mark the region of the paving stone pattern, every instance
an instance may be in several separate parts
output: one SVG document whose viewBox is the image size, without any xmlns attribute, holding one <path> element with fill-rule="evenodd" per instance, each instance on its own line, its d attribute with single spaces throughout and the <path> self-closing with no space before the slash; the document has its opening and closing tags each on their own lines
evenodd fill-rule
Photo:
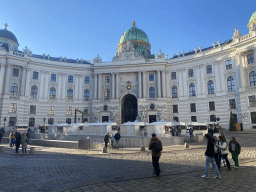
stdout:
<svg viewBox="0 0 256 192">
<path fill-rule="evenodd" d="M 239 157 L 241 166 L 239 170 L 232 167 L 232 172 L 227 172 L 225 166 L 221 170 L 222 180 L 213 180 L 214 173 L 210 172 L 211 179 L 201 179 L 200 176 L 204 173 L 205 159 L 204 155 L 206 142 L 191 144 L 189 149 L 184 149 L 184 146 L 175 146 L 165 147 L 160 160 L 160 167 L 162 171 L 162 175 L 160 179 L 156 179 L 152 173 L 152 168 L 151 155 L 147 156 L 147 152 L 140 152 L 140 149 L 131 149 L 109 150 L 107 154 L 103 154 L 98 150 L 80 150 L 40 147 L 36 147 L 36 155 L 22 154 L 15 154 L 14 149 L 5 145 L 1 145 L 6 147 L 6 152 L 0 155 L 0 192 L 11 191 L 96 191 L 212 191 L 213 187 L 217 191 L 255 191 L 256 163 L 256 138 L 256 133 L 224 133 L 228 140 L 233 134 L 237 137 L 242 146 L 242 151 Z M 233 166 L 231 155 L 228 155 L 230 161 Z"/>
</svg>

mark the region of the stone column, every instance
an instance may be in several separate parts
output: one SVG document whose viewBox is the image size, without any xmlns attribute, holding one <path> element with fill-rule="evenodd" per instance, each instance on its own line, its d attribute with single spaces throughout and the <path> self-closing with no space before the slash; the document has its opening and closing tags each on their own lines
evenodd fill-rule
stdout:
<svg viewBox="0 0 256 192">
<path fill-rule="evenodd" d="M 165 70 L 162 70 L 162 87 L 163 97 L 166 98 L 166 74 Z"/>
<path fill-rule="evenodd" d="M 215 92 L 220 92 L 221 90 L 221 84 L 224 82 L 221 82 L 220 73 L 221 69 L 221 65 L 217 62 L 216 61 L 213 65 L 214 69 L 215 79 L 215 87 L 214 85 L 215 89 Z"/>
<path fill-rule="evenodd" d="M 26 84 L 25 95 L 26 97 L 30 97 L 30 82 L 31 74 L 32 70 L 31 69 L 27 69 L 27 73 Z"/>
<path fill-rule="evenodd" d="M 82 75 L 79 75 L 78 79 L 79 77 L 79 86 L 78 90 L 79 88 L 79 93 L 78 98 L 80 101 L 83 100 L 84 89 L 83 88 L 83 79 Z M 89 91 L 91 92 L 91 90 Z M 91 95 L 91 93 L 89 94 Z"/>
<path fill-rule="evenodd" d="M 65 73 L 63 74 L 62 87 L 62 99 L 65 100 L 66 100 L 66 96 L 67 88 L 66 90 L 67 78 L 67 74 Z"/>
<path fill-rule="evenodd" d="M 243 57 L 245 57 L 241 54 L 237 54 L 237 57 L 238 65 L 240 69 L 240 74 L 241 84 L 241 88 L 245 88 L 246 86 L 245 72 L 245 68 L 246 64 L 244 63 L 246 63 L 245 58 L 243 61 Z M 250 78 L 248 77 L 247 77 L 248 79 Z"/>
<path fill-rule="evenodd" d="M 166 88 L 167 98 L 171 98 L 171 94 L 170 81 L 170 71 L 167 71 L 166 74 Z"/>
<path fill-rule="evenodd" d="M 119 94 L 119 73 L 116 73 L 116 99 L 119 99 L 120 95 Z"/>
<path fill-rule="evenodd" d="M 78 100 L 78 96 L 79 86 L 79 75 L 74 75 L 75 79 L 75 87 L 74 96 L 74 100 Z"/>
<path fill-rule="evenodd" d="M 158 94 L 158 98 L 161 98 L 161 85 L 160 74 L 160 70 L 157 70 L 157 75 L 158 79 L 157 82 L 158 92 L 157 90 Z"/>
<path fill-rule="evenodd" d="M 98 74 L 99 80 L 98 95 L 98 97 L 101 101 L 102 97 L 102 74 L 100 74 L 102 73 Z"/>
<path fill-rule="evenodd" d="M 142 96 L 141 92 L 142 93 L 141 77 L 141 71 L 139 71 L 138 74 L 138 87 L 139 91 L 138 89 L 139 93 L 139 98 L 143 97 Z"/>
<path fill-rule="evenodd" d="M 7 58 L 6 65 L 6 69 L 7 73 L 5 83 L 5 95 L 10 95 L 9 91 L 10 89 L 10 81 L 11 77 L 12 73 L 11 75 L 12 65 L 9 65 L 9 60 L 8 62 L 9 58 Z"/>
<path fill-rule="evenodd" d="M 198 65 L 196 65 L 196 75 L 197 89 L 198 93 L 196 94 L 201 95 L 202 93 L 201 82 L 204 80 L 201 79 L 200 66 Z"/>
<path fill-rule="evenodd" d="M 44 99 L 48 99 L 49 89 L 49 84 L 48 86 L 49 83 L 50 71 L 47 71 L 45 75 L 44 88 Z"/>
<path fill-rule="evenodd" d="M 219 69 L 218 74 L 219 74 L 219 78 L 218 78 L 220 82 L 219 83 L 221 92 L 225 92 L 227 89 L 226 90 L 227 84 L 227 79 L 225 79 L 224 72 L 225 70 L 223 65 L 219 65 Z M 217 65 L 218 67 L 218 64 Z"/>
<path fill-rule="evenodd" d="M 115 73 L 111 73 L 112 75 L 112 91 L 111 89 L 112 93 L 112 99 L 115 99 Z"/>
<path fill-rule="evenodd" d="M 0 78 L 1 76 L 0 81 L 0 94 L 2 95 L 4 91 L 3 89 L 4 85 L 3 82 L 4 84 L 4 80 L 5 68 L 5 64 L 3 63 L 1 64 L 0 65 L 1 68 L 0 73 Z"/>
<path fill-rule="evenodd" d="M 61 94 L 62 96 L 61 92 L 62 88 L 62 84 L 63 74 L 59 73 L 58 74 L 58 85 L 57 94 L 57 98 L 58 100 L 61 99 Z"/>
<path fill-rule="evenodd" d="M 39 98 L 42 99 L 43 99 L 44 89 L 45 76 L 45 72 L 44 71 L 40 71 L 40 83 L 39 94 Z"/>
<path fill-rule="evenodd" d="M 206 94 L 205 83 L 205 79 L 204 81 L 205 75 L 205 65 L 200 65 L 201 77 L 201 86 L 202 94 Z"/>
<path fill-rule="evenodd" d="M 182 69 L 178 69 L 177 72 L 178 79 L 179 85 L 178 89 L 179 91 L 179 95 L 177 96 L 182 97 L 184 96 L 183 87 L 184 87 L 183 78 Z"/>
<path fill-rule="evenodd" d="M 147 98 L 147 93 L 146 80 L 146 73 L 147 72 L 143 71 L 143 98 Z"/>
<path fill-rule="evenodd" d="M 183 92 L 185 97 L 188 97 L 189 96 L 188 92 L 189 88 L 188 86 L 189 86 L 187 83 L 187 78 L 188 74 L 186 69 L 183 68 L 182 72 L 183 76 Z M 196 87 L 194 88 L 197 88 L 197 85 L 195 85 Z M 197 91 L 196 89 L 196 93 L 197 95 Z"/>
<path fill-rule="evenodd" d="M 98 74 L 94 73 L 94 98 L 96 101 L 97 97 L 97 75 Z"/>
<path fill-rule="evenodd" d="M 21 90 L 20 94 L 21 96 L 25 96 L 25 88 L 26 84 L 25 86 L 26 80 L 26 75 L 27 71 L 26 67 L 23 67 L 22 72 L 21 86 L 20 84 L 21 88 L 20 90 Z"/>
</svg>

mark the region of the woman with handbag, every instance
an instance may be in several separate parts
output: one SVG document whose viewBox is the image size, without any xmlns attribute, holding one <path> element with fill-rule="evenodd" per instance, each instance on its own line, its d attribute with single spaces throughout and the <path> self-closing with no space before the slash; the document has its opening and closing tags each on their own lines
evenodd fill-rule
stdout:
<svg viewBox="0 0 256 192">
<path fill-rule="evenodd" d="M 222 136 L 220 136 L 219 139 L 220 143 L 219 141 L 219 145 L 216 146 L 220 149 L 221 158 L 223 158 L 225 160 L 228 167 L 228 171 L 231 171 L 230 164 L 230 163 L 227 157 L 228 153 L 227 148 L 227 144 L 224 137 Z M 218 162 L 219 164 L 221 163 L 219 162 Z M 218 167 L 220 167 L 219 165 Z"/>
<path fill-rule="evenodd" d="M 21 139 L 22 149 L 22 153 L 26 153 L 27 146 L 28 142 L 28 139 L 26 135 L 26 132 L 23 132 L 21 135 Z"/>
</svg>

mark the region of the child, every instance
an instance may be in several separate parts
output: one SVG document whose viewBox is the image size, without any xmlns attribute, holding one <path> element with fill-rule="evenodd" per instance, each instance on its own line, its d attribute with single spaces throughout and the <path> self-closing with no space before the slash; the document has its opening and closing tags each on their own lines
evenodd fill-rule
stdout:
<svg viewBox="0 0 256 192">
<path fill-rule="evenodd" d="M 110 137 L 111 145 L 111 149 L 113 149 L 114 141 L 114 137 L 112 133 Z"/>
</svg>

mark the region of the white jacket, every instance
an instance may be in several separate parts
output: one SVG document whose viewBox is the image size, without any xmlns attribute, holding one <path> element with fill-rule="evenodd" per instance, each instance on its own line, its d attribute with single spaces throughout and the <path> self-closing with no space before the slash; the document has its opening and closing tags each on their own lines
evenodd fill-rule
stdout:
<svg viewBox="0 0 256 192">
<path fill-rule="evenodd" d="M 227 145 L 225 141 L 221 142 L 223 141 L 218 142 L 220 143 L 219 146 L 219 147 L 221 150 L 221 155 L 228 154 L 227 147 Z"/>
</svg>

